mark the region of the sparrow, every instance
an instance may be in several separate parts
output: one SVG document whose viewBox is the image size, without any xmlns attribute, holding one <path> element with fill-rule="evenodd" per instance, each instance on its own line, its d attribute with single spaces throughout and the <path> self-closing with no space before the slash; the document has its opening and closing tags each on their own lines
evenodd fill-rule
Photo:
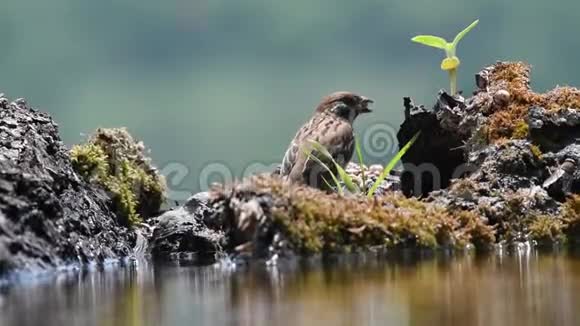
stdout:
<svg viewBox="0 0 580 326">
<path fill-rule="evenodd" d="M 360 114 L 372 112 L 368 107 L 374 100 L 349 92 L 335 92 L 323 98 L 310 120 L 303 125 L 298 131 L 285 153 L 280 170 L 280 176 L 293 183 L 305 184 L 316 188 L 329 190 L 327 182 L 331 182 L 330 174 L 307 154 L 312 150 L 311 140 L 316 141 L 326 148 L 336 162 L 343 167 L 351 160 L 354 150 L 354 143 L 353 122 Z M 321 155 L 315 155 L 336 175 L 335 166 Z"/>
</svg>

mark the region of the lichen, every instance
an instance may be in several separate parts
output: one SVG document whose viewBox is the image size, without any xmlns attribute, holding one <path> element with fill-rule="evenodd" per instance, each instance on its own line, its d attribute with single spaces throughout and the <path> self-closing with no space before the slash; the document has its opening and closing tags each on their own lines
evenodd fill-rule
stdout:
<svg viewBox="0 0 580 326">
<path fill-rule="evenodd" d="M 272 196 L 273 205 L 265 211 L 271 211 L 270 217 L 277 229 L 284 234 L 297 252 L 306 254 L 350 251 L 358 249 L 367 249 L 377 246 L 390 248 L 394 247 L 433 248 L 449 247 L 462 248 L 471 244 L 483 247 L 492 244 L 495 240 L 493 229 L 485 224 L 477 214 L 468 211 L 447 209 L 439 205 L 422 202 L 414 198 L 407 198 L 397 193 L 391 193 L 371 199 L 355 196 L 344 196 L 322 192 L 316 189 L 288 184 L 277 178 L 261 176 L 252 178 L 241 184 L 217 191 L 214 195 L 223 200 L 232 196 L 238 196 L 231 202 L 239 202 L 245 196 Z"/>
<path fill-rule="evenodd" d="M 488 93 L 494 93 L 500 90 L 506 90 L 510 95 L 509 103 L 506 107 L 491 113 L 487 124 L 488 138 L 492 143 L 502 138 L 524 138 L 527 133 L 524 124 L 527 126 L 526 119 L 529 109 L 535 106 L 539 106 L 551 111 L 555 111 L 565 108 L 569 108 L 580 109 L 580 90 L 570 87 L 557 87 L 547 93 L 539 94 L 532 91 L 529 84 L 530 66 L 521 62 L 499 62 L 491 68 L 489 78 L 489 86 Z"/>
<path fill-rule="evenodd" d="M 165 187 L 164 179 L 150 163 L 150 159 L 145 156 L 145 150 L 143 144 L 134 140 L 125 128 L 119 129 L 98 129 L 86 144 L 76 145 L 70 150 L 71 160 L 76 172 L 88 181 L 100 185 L 110 194 L 113 201 L 113 208 L 120 220 L 123 224 L 131 225 L 153 215 L 159 211 L 164 199 Z"/>
</svg>

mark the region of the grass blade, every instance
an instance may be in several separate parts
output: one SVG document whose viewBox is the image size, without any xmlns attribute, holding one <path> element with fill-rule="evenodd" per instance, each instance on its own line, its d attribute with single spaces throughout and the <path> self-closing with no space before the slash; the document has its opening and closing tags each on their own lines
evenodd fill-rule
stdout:
<svg viewBox="0 0 580 326">
<path fill-rule="evenodd" d="M 353 182 L 351 177 L 346 172 L 342 167 L 335 162 L 335 165 L 339 176 L 345 185 L 349 192 L 354 193 L 359 193 L 360 189 Z"/>
<path fill-rule="evenodd" d="M 357 193 L 361 190 L 353 183 L 352 179 L 340 165 L 334 159 L 330 153 L 323 145 L 318 142 L 314 140 L 309 140 L 309 142 L 313 148 L 323 155 L 328 160 L 332 162 L 335 166 L 338 174 L 340 178 L 345 185 L 348 190 L 352 193 Z M 328 166 L 324 165 L 326 169 L 329 170 Z"/>
<path fill-rule="evenodd" d="M 323 145 L 318 142 L 319 141 L 309 139 L 309 140 L 306 141 L 312 146 L 312 148 L 319 152 L 328 159 L 334 161 L 331 154 L 330 153 Z"/>
<path fill-rule="evenodd" d="M 391 160 L 383 170 L 382 172 L 371 188 L 367 195 L 368 198 L 372 198 L 372 197 L 379 186 L 390 172 L 415 142 L 422 131 L 418 131 L 405 145 Z"/>
<path fill-rule="evenodd" d="M 325 176 L 321 176 L 322 179 L 328 188 L 328 189 L 332 189 L 333 188 L 330 184 L 329 181 L 325 180 L 327 179 L 323 177 Z"/>
<path fill-rule="evenodd" d="M 363 186 L 362 192 L 367 193 L 366 177 L 364 169 L 364 165 L 361 148 L 357 138 L 355 136 L 355 148 L 357 156 L 359 162 L 359 166 L 361 171 L 361 174 Z"/>
<path fill-rule="evenodd" d="M 335 175 L 329 167 L 317 157 L 316 156 L 312 154 L 312 148 L 309 149 L 311 150 L 305 149 L 304 148 L 304 153 L 309 157 L 307 158 L 311 159 L 320 165 L 329 173 L 335 184 L 338 192 L 339 194 L 343 195 L 343 192 L 342 187 L 339 181 Z"/>
</svg>

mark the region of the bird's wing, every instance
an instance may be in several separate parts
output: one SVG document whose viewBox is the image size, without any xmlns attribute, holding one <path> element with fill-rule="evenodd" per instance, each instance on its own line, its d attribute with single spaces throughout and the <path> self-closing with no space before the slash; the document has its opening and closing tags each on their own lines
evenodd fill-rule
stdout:
<svg viewBox="0 0 580 326">
<path fill-rule="evenodd" d="M 323 125 L 319 128 L 317 132 L 305 135 L 297 145 L 296 156 L 295 162 L 289 174 L 289 179 L 293 181 L 307 181 L 311 176 L 309 175 L 318 163 L 308 158 L 304 151 L 311 147 L 308 142 L 310 139 L 316 141 L 325 147 L 334 159 L 343 167 L 352 157 L 354 150 L 354 142 L 352 126 L 348 123 L 338 120 L 323 121 Z M 321 155 L 316 156 L 334 171 L 335 169 L 334 165 Z"/>
<path fill-rule="evenodd" d="M 346 165 L 352 157 L 354 150 L 354 142 L 353 129 L 351 124 L 345 122 L 339 121 L 328 126 L 327 132 L 321 134 L 316 140 L 325 147 L 334 159 L 336 161 L 342 166 Z"/>
<path fill-rule="evenodd" d="M 289 175 L 296 163 L 299 158 L 299 154 L 300 146 L 304 138 L 308 133 L 309 128 L 311 121 L 310 122 L 301 127 L 290 144 L 286 152 L 282 161 L 282 167 L 281 165 L 280 175 L 285 176 Z"/>
</svg>

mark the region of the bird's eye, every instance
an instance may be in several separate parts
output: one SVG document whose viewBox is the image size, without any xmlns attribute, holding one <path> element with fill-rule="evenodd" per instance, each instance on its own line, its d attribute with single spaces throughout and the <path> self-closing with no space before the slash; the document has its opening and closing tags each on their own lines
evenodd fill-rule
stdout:
<svg viewBox="0 0 580 326">
<path fill-rule="evenodd" d="M 342 102 L 348 106 L 352 106 L 356 105 L 356 99 L 353 97 L 345 97 L 341 99 L 341 103 Z"/>
</svg>

